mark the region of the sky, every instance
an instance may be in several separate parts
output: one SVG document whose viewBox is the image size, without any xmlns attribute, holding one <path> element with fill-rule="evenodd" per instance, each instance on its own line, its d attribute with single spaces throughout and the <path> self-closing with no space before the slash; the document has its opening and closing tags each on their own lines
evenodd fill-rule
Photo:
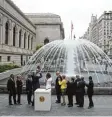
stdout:
<svg viewBox="0 0 112 117">
<path fill-rule="evenodd" d="M 102 15 L 104 11 L 112 11 L 112 0 L 12 0 L 20 9 L 24 13 L 52 13 L 57 14 L 61 16 L 61 19 L 63 23 L 65 31 L 65 37 L 68 38 L 70 37 L 71 27 L 71 22 L 72 20 L 74 29 L 73 32 L 73 36 L 75 33 L 76 38 L 83 36 L 83 35 L 87 29 L 91 20 L 91 15 L 97 15 L 98 18 Z"/>
</svg>

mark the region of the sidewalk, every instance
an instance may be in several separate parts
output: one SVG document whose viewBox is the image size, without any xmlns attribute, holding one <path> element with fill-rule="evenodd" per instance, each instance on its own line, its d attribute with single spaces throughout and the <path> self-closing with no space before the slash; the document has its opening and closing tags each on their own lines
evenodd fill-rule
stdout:
<svg viewBox="0 0 112 117">
<path fill-rule="evenodd" d="M 111 115 L 112 117 L 112 96 L 107 96 L 103 95 L 99 96 L 94 96 L 93 98 L 95 107 L 91 109 L 87 109 L 88 105 L 88 98 L 89 97 L 85 96 L 85 103 L 84 108 L 78 108 L 75 104 L 73 108 L 69 108 L 66 106 L 64 107 L 59 104 L 56 104 L 55 102 L 56 96 L 52 96 L 52 108 L 50 112 L 35 112 L 33 108 L 33 107 L 28 105 L 26 99 L 26 95 L 23 95 L 22 98 L 22 105 L 17 105 L 9 106 L 8 103 L 8 95 L 6 94 L 0 94 L 0 116 L 97 116 L 95 115 L 103 116 L 107 116 Z M 67 96 L 66 98 L 66 103 L 67 101 Z M 74 98 L 75 100 L 75 97 Z"/>
</svg>

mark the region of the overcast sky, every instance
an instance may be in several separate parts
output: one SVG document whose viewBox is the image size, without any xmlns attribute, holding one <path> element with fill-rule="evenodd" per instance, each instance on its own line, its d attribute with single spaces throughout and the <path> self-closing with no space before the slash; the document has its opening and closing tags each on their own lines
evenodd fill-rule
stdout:
<svg viewBox="0 0 112 117">
<path fill-rule="evenodd" d="M 99 17 L 104 11 L 108 11 L 112 10 L 112 0 L 11 0 L 25 13 L 54 13 L 60 15 L 63 23 L 64 23 L 64 26 L 66 38 L 69 38 L 70 34 L 71 26 L 71 20 L 72 20 L 74 27 L 74 32 L 77 38 L 83 35 L 85 31 L 86 31 L 90 21 L 91 17 L 92 14 L 97 15 Z"/>
</svg>

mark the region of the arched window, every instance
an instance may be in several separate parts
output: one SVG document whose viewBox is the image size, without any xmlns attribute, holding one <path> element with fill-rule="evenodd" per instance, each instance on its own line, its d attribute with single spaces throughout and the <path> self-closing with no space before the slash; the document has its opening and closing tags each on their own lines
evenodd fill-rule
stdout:
<svg viewBox="0 0 112 117">
<path fill-rule="evenodd" d="M 44 41 L 44 45 L 47 45 L 45 44 L 49 43 L 49 39 L 47 37 Z"/>
<path fill-rule="evenodd" d="M 21 33 L 22 31 L 20 29 L 19 34 L 19 47 L 21 47 Z"/>
<path fill-rule="evenodd" d="M 29 48 L 30 44 L 29 46 L 30 42 L 30 35 L 28 35 L 28 50 Z"/>
<path fill-rule="evenodd" d="M 24 49 L 26 46 L 26 31 L 24 34 Z"/>
<path fill-rule="evenodd" d="M 16 43 L 15 37 L 16 39 L 16 33 L 15 35 L 16 31 L 16 26 L 14 26 L 13 29 L 13 46 L 15 46 L 15 41 Z"/>
<path fill-rule="evenodd" d="M 5 44 L 8 44 L 8 40 L 9 28 L 9 24 L 10 23 L 6 22 L 5 27 Z"/>
</svg>

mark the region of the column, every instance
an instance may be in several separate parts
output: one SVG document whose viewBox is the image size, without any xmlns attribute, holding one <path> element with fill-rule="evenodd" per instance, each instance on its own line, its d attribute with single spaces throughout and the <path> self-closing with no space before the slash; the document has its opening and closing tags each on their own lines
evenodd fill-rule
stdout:
<svg viewBox="0 0 112 117">
<path fill-rule="evenodd" d="M 10 19 L 9 22 L 9 31 L 8 38 L 9 36 L 8 40 L 9 38 L 8 45 L 12 46 L 13 43 L 12 38 L 13 38 L 12 35 L 12 23 Z"/>
<path fill-rule="evenodd" d="M 21 36 L 21 48 L 24 48 L 24 31 L 22 29 Z"/>
<path fill-rule="evenodd" d="M 25 49 L 28 49 L 28 37 L 29 33 L 27 31 L 26 36 L 26 45 Z"/>
<path fill-rule="evenodd" d="M 3 16 L 4 15 L 0 14 L 0 44 L 2 44 L 3 37 L 3 33 L 2 35 L 3 31 Z"/>
<path fill-rule="evenodd" d="M 15 37 L 15 47 L 19 47 L 19 28 L 16 24 L 16 30 L 15 34 L 16 32 Z"/>
<path fill-rule="evenodd" d="M 5 16 L 3 19 L 3 25 L 2 29 L 3 33 L 2 36 L 2 40 L 1 40 L 3 45 L 4 43 L 5 45 L 5 25 L 7 21 L 5 20 Z"/>
<path fill-rule="evenodd" d="M 31 40 L 32 36 L 30 34 L 29 46 L 29 50 L 31 50 Z"/>
<path fill-rule="evenodd" d="M 10 45 L 13 46 L 13 28 L 15 24 L 12 22 L 11 25 L 12 26 L 10 30 Z"/>
</svg>

